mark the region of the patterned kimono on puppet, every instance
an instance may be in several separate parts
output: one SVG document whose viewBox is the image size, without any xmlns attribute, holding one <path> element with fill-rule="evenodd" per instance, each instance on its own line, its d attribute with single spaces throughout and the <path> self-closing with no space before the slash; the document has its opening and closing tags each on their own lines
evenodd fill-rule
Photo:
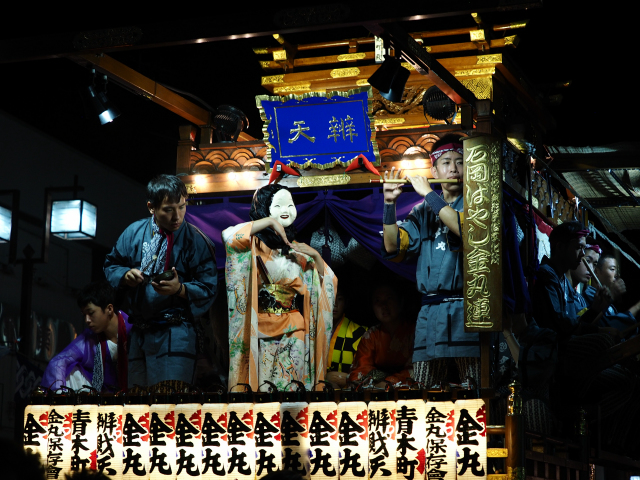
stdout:
<svg viewBox="0 0 640 480">
<path fill-rule="evenodd" d="M 297 241 L 291 250 L 270 226 L 255 232 L 254 223 L 271 216 L 283 226 L 289 241 L 293 242 L 295 230 L 292 224 L 296 216 L 295 206 L 287 188 L 280 185 L 268 185 L 256 191 L 250 213 L 252 221 L 227 228 L 222 234 L 227 254 L 225 271 L 229 311 L 229 332 L 230 354 L 229 388 L 241 383 L 248 383 L 254 391 L 267 388 L 265 381 L 273 382 L 279 390 L 292 389 L 291 382 L 300 380 L 309 391 L 320 380 L 324 379 L 332 329 L 334 297 L 337 290 L 337 279 L 332 271 L 322 260 L 318 252 Z M 317 262 L 322 262 L 323 278 L 319 273 Z M 297 250 L 303 248 L 309 255 Z"/>
</svg>

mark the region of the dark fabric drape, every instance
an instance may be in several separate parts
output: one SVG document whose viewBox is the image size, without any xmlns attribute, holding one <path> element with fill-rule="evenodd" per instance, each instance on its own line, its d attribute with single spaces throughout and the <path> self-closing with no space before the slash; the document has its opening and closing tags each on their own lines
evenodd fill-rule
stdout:
<svg viewBox="0 0 640 480">
<path fill-rule="evenodd" d="M 302 203 L 296 202 L 298 214 L 295 225 L 299 232 L 326 208 L 332 217 L 332 221 L 336 222 L 362 245 L 393 271 L 410 280 L 415 282 L 416 263 L 397 264 L 383 260 L 380 255 L 382 223 L 382 215 L 384 199 L 380 189 L 375 189 L 372 194 L 358 200 L 346 200 L 339 198 L 339 192 L 320 192 L 313 200 Z M 198 227 L 212 239 L 216 247 L 216 258 L 219 274 L 223 275 L 226 255 L 221 238 L 221 232 L 230 226 L 249 221 L 250 204 L 232 202 L 229 198 L 224 198 L 221 203 L 188 207 L 186 220 Z M 413 207 L 424 199 L 414 192 L 405 192 L 399 198 L 397 204 L 397 219 L 404 219 Z M 292 196 L 296 201 L 296 193 Z"/>
</svg>

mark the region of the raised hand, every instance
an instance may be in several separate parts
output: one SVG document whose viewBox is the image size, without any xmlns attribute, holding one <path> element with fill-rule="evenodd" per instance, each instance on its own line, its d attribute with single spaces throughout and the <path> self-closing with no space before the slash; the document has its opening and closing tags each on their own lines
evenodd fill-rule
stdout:
<svg viewBox="0 0 640 480">
<path fill-rule="evenodd" d="M 398 198 L 402 192 L 402 184 L 390 183 L 383 183 L 383 189 L 384 199 L 385 203 L 395 203 Z M 394 171 L 396 167 L 392 167 L 391 171 L 384 171 L 384 179 L 396 179 L 400 178 L 400 174 L 401 170 Z"/>
</svg>

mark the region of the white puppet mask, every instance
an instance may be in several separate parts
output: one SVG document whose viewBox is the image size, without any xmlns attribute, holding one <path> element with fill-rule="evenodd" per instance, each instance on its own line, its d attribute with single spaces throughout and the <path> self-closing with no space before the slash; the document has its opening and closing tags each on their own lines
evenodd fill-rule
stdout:
<svg viewBox="0 0 640 480">
<path fill-rule="evenodd" d="M 272 199 L 269 210 L 270 216 L 274 218 L 285 228 L 293 224 L 297 216 L 297 211 L 293 200 L 291 194 L 288 190 L 283 189 L 276 192 Z"/>
</svg>

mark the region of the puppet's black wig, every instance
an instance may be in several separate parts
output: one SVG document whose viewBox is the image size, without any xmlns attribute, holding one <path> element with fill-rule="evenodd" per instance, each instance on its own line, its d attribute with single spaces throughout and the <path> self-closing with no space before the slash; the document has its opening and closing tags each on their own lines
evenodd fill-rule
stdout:
<svg viewBox="0 0 640 480">
<path fill-rule="evenodd" d="M 274 195 L 281 190 L 290 190 L 286 187 L 278 184 L 272 184 L 259 188 L 254 194 L 250 211 L 250 219 L 254 221 L 270 216 L 270 208 Z M 282 249 L 285 255 L 289 253 L 289 248 L 270 226 L 255 235 L 271 249 Z M 293 224 L 285 229 L 289 242 L 293 242 L 297 233 Z"/>
</svg>

